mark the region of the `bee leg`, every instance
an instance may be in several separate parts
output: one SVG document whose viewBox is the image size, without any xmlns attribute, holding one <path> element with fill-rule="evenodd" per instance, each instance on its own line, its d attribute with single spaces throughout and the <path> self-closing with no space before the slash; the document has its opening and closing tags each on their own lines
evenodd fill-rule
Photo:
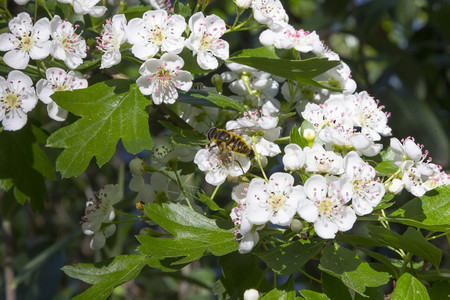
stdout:
<svg viewBox="0 0 450 300">
<path fill-rule="evenodd" d="M 241 165 L 239 161 L 237 160 L 234 161 L 237 162 L 237 163 L 241 169 L 242 171 L 243 176 L 245 174 L 244 170 Z"/>
</svg>

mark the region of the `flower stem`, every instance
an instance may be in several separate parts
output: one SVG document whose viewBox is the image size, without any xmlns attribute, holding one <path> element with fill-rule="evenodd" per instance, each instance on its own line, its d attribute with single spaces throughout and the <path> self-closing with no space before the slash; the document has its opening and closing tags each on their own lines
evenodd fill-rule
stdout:
<svg viewBox="0 0 450 300">
<path fill-rule="evenodd" d="M 321 280 L 318 279 L 309 274 L 305 271 L 301 269 L 298 269 L 300 272 L 301 273 L 310 279 L 317 282 L 317 283 L 322 284 Z"/>
<path fill-rule="evenodd" d="M 252 138 L 252 142 L 254 153 L 255 151 L 255 156 L 257 160 L 259 166 L 263 176 L 266 182 L 268 183 L 269 181 L 266 175 L 262 166 L 260 158 L 259 153 L 256 152 L 256 138 L 254 135 Z"/>
</svg>

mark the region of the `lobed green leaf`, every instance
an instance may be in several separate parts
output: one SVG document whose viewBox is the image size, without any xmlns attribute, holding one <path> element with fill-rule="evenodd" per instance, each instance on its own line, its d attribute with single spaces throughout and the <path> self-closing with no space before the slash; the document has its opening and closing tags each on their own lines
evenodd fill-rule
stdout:
<svg viewBox="0 0 450 300">
<path fill-rule="evenodd" d="M 211 253 L 216 256 L 221 256 L 237 250 L 239 244 L 234 240 L 233 225 L 230 221 L 224 221 L 212 220 L 188 208 L 187 206 L 179 204 L 163 204 L 162 206 L 154 203 L 145 206 L 145 210 L 148 216 L 174 236 L 171 238 L 159 238 L 141 235 L 136 236 L 141 244 L 138 248 L 139 252 L 154 258 L 162 259 L 167 258 L 180 258 L 169 265 L 184 264 L 199 259 L 203 256 Z"/>
<path fill-rule="evenodd" d="M 65 148 L 56 161 L 56 166 L 64 178 L 81 174 L 87 167 L 92 158 L 96 157 L 97 163 L 100 167 L 110 160 L 115 151 L 117 142 L 120 138 L 127 151 L 134 154 L 138 153 L 145 149 L 152 149 L 153 143 L 149 132 L 148 115 L 144 110 L 150 103 L 140 92 L 134 83 L 130 87 L 129 82 L 122 80 L 112 80 L 99 83 L 85 89 L 56 93 L 51 97 L 59 106 L 77 115 L 83 117 L 70 125 L 62 128 L 49 137 L 47 143 L 49 147 Z"/>
<path fill-rule="evenodd" d="M 321 250 L 324 244 L 324 241 L 314 242 L 307 244 L 303 244 L 296 240 L 295 242 L 275 247 L 271 249 L 256 253 L 256 255 L 268 265 L 275 272 L 282 275 L 288 275 L 297 271 Z"/>
<path fill-rule="evenodd" d="M 143 255 L 123 255 L 117 256 L 111 261 L 97 264 L 78 264 L 74 266 L 64 266 L 62 269 L 66 275 L 83 281 L 94 285 L 79 295 L 72 299 L 106 299 L 113 292 L 114 288 L 135 278 L 141 271 L 143 267 L 147 264 L 148 258 Z"/>
<path fill-rule="evenodd" d="M 428 192 L 423 196 L 419 198 L 415 198 L 391 214 L 388 220 L 394 222 L 426 229 L 433 231 L 439 231 L 450 232 L 450 200 L 450 185 L 437 187 L 437 188 Z"/>
<path fill-rule="evenodd" d="M 365 296 L 366 287 L 376 287 L 385 284 L 389 281 L 390 275 L 385 272 L 378 272 L 371 268 L 368 263 L 363 261 L 354 251 L 341 247 L 337 249 L 333 246 L 325 248 L 325 249 L 321 258 L 319 268 L 324 271 L 338 278 L 348 287 L 361 295 Z"/>
</svg>

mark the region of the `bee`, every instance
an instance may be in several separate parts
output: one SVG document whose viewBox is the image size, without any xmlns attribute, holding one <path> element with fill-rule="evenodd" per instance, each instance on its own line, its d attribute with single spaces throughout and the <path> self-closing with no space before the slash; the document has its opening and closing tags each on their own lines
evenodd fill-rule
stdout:
<svg viewBox="0 0 450 300">
<path fill-rule="evenodd" d="M 209 141 L 215 144 L 215 145 L 219 150 L 219 159 L 226 164 L 237 162 L 241 168 L 244 174 L 245 173 L 242 167 L 239 162 L 233 157 L 233 153 L 240 156 L 248 156 L 253 154 L 253 150 L 249 145 L 244 139 L 244 138 L 234 132 L 223 129 L 219 129 L 215 127 L 211 127 L 206 134 Z"/>
</svg>

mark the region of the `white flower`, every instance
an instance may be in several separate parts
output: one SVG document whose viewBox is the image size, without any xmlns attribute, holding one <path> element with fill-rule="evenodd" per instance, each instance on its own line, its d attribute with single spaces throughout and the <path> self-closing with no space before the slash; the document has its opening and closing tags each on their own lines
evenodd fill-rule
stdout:
<svg viewBox="0 0 450 300">
<path fill-rule="evenodd" d="M 12 68 L 17 69 L 25 69 L 28 65 L 30 57 L 35 60 L 42 59 L 48 56 L 50 52 L 51 44 L 49 40 L 50 34 L 50 21 L 46 18 L 39 19 L 33 27 L 32 20 L 28 13 L 24 12 L 19 14 L 9 22 L 10 33 L 4 33 L 0 35 L 0 51 L 7 51 L 3 56 L 3 61 Z"/>
<path fill-rule="evenodd" d="M 413 137 L 409 137 L 405 139 L 402 139 L 402 143 L 396 138 L 391 138 L 390 145 L 392 150 L 395 154 L 394 161 L 397 166 L 399 166 L 405 161 L 411 160 L 416 163 L 417 163 L 425 158 L 422 154 L 422 149 L 423 145 L 416 144 Z"/>
<path fill-rule="evenodd" d="M 191 34 L 186 42 L 186 47 L 193 51 L 193 55 L 197 55 L 197 64 L 203 69 L 207 70 L 216 69 L 218 66 L 218 62 L 215 56 L 225 61 L 229 56 L 229 44 L 220 38 L 226 30 L 225 23 L 221 18 L 214 14 L 205 17 L 202 12 L 196 12 L 189 20 L 189 27 L 191 31 Z"/>
<path fill-rule="evenodd" d="M 249 184 L 245 183 L 241 183 L 233 188 L 231 195 L 232 199 L 238 204 L 231 211 L 230 215 L 231 219 L 235 225 L 236 229 L 234 230 L 235 240 L 240 242 L 238 251 L 242 254 L 250 252 L 259 241 L 259 235 L 257 230 L 263 229 L 264 225 L 254 228 L 247 218 L 244 213 L 246 208 L 246 197 L 248 189 Z"/>
<path fill-rule="evenodd" d="M 274 224 L 286 226 L 290 224 L 295 214 L 299 203 L 305 199 L 302 185 L 294 186 L 294 177 L 289 174 L 277 172 L 271 175 L 268 182 L 260 178 L 252 179 L 249 186 L 246 199 L 247 203 L 245 214 L 250 223 L 257 225 L 263 225 L 269 221 Z"/>
<path fill-rule="evenodd" d="M 82 219 L 81 223 L 84 234 L 89 235 L 93 235 L 90 245 L 91 249 L 96 250 L 102 248 L 105 244 L 106 238 L 112 235 L 115 231 L 115 224 L 107 224 L 114 220 L 115 214 L 113 205 L 120 201 L 122 199 L 122 195 L 119 185 L 110 185 L 103 186 L 100 191 L 97 200 L 91 199 L 86 203 L 85 215 Z"/>
<path fill-rule="evenodd" d="M 246 9 L 250 7 L 252 3 L 252 0 L 234 0 L 235 3 L 237 7 L 241 8 L 242 9 Z"/>
<path fill-rule="evenodd" d="M 253 0 L 252 6 L 253 10 L 253 15 L 256 21 L 262 24 L 266 24 L 271 29 L 278 29 L 287 25 L 288 19 L 286 12 L 283 7 L 281 2 L 278 0 Z"/>
<path fill-rule="evenodd" d="M 362 216 L 370 213 L 376 205 L 378 205 L 382 199 L 385 193 L 385 189 L 383 184 L 374 180 L 376 174 L 375 169 L 366 162 L 363 161 L 356 152 L 352 151 L 347 154 L 344 158 L 344 167 L 345 173 L 342 177 L 342 179 L 351 185 L 352 196 L 352 207 L 356 214 Z"/>
<path fill-rule="evenodd" d="M 303 150 L 306 156 L 305 163 L 305 169 L 307 172 L 326 173 L 336 175 L 342 174 L 344 172 L 343 167 L 343 160 L 341 156 L 332 151 L 326 151 L 321 144 L 314 144 L 312 148 L 306 147 Z"/>
<path fill-rule="evenodd" d="M 51 55 L 57 59 L 63 60 L 69 69 L 74 69 L 83 63 L 83 60 L 86 56 L 87 49 L 85 40 L 81 36 L 76 34 L 74 26 L 70 22 L 63 20 L 57 15 L 55 15 L 50 23 L 51 35 L 53 39 L 53 44 L 52 48 Z"/>
<path fill-rule="evenodd" d="M 402 180 L 396 178 L 394 179 L 393 179 L 391 183 L 388 185 L 388 189 L 390 193 L 395 194 L 400 194 L 404 187 Z"/>
<path fill-rule="evenodd" d="M 33 83 L 30 77 L 29 77 L 20 71 L 14 70 L 8 74 L 7 79 L 1 76 L 0 77 L 0 119 L 5 130 L 12 131 L 18 130 L 24 127 L 27 121 L 27 112 L 31 111 L 35 106 L 37 102 L 37 97 L 34 89 L 32 85 Z"/>
<path fill-rule="evenodd" d="M 249 289 L 245 291 L 243 296 L 244 300 L 258 300 L 259 298 L 259 292 L 257 290 L 253 289 Z"/>
<path fill-rule="evenodd" d="M 51 118 L 57 121 L 64 121 L 67 117 L 67 111 L 58 106 L 50 97 L 55 91 L 69 91 L 77 89 L 88 88 L 88 83 L 81 73 L 76 71 L 72 71 L 67 72 L 62 69 L 54 67 L 46 69 L 46 79 L 40 79 L 36 85 L 36 90 L 38 97 L 43 103 L 47 104 L 47 110 L 50 117 Z"/>
<path fill-rule="evenodd" d="M 287 26 L 278 28 L 277 30 L 267 29 L 261 33 L 259 39 L 262 45 L 273 45 L 279 49 L 289 49 L 293 48 L 298 51 L 304 53 L 310 52 L 317 48 L 317 45 L 321 43 L 319 36 L 314 32 L 310 32 L 302 29 L 296 30 L 291 26 L 287 24 Z"/>
<path fill-rule="evenodd" d="M 299 170 L 304 166 L 305 160 L 305 154 L 302 149 L 301 147 L 296 144 L 288 144 L 284 149 L 285 154 L 282 159 L 285 171 L 286 170 Z"/>
<path fill-rule="evenodd" d="M 156 10 L 160 9 L 169 10 L 172 8 L 172 4 L 171 4 L 170 0 L 150 0 L 150 5 Z"/>
<path fill-rule="evenodd" d="M 351 117 L 353 121 L 354 126 L 362 127 L 366 128 L 376 141 L 380 139 L 379 134 L 385 136 L 391 135 L 391 128 L 387 125 L 388 115 L 382 111 L 383 106 L 378 106 L 378 104 L 373 97 L 371 97 L 365 90 L 355 95 L 356 97 L 349 98 L 352 101 L 346 101 L 347 106 Z"/>
<path fill-rule="evenodd" d="M 98 49 L 104 52 L 101 61 L 101 69 L 108 68 L 121 62 L 121 58 L 120 47 L 126 40 L 125 32 L 127 24 L 126 18 L 124 14 L 119 14 L 110 19 L 106 20 L 106 24 L 103 25 L 104 32 L 100 34 L 102 37 L 97 37 Z"/>
<path fill-rule="evenodd" d="M 180 70 L 184 65 L 183 59 L 177 55 L 172 53 L 166 53 L 159 59 L 149 59 L 141 65 L 139 72 L 142 76 L 137 79 L 136 83 L 140 90 L 145 95 L 152 95 L 153 104 L 159 104 L 163 103 L 173 104 L 178 97 L 177 89 L 188 91 L 192 86 L 193 78 L 189 71 Z"/>
<path fill-rule="evenodd" d="M 30 1 L 28 0 L 14 0 L 14 2 L 18 5 L 24 5 Z"/>
<path fill-rule="evenodd" d="M 235 177 L 241 176 L 247 172 L 251 165 L 249 157 L 245 156 L 237 155 L 234 152 L 221 150 L 214 145 L 205 149 L 201 149 L 195 154 L 194 161 L 198 166 L 200 170 L 206 172 L 205 181 L 212 185 L 219 185 L 223 183 L 228 176 Z"/>
<path fill-rule="evenodd" d="M 186 23 L 184 19 L 181 15 L 168 15 L 165 10 L 152 10 L 144 13 L 142 18 L 135 18 L 129 21 L 126 33 L 128 42 L 133 45 L 131 49 L 133 54 L 138 58 L 144 60 L 151 58 L 161 49 L 161 51 L 176 54 L 180 53 L 184 46 L 184 39 L 181 35 L 186 30 Z"/>
<path fill-rule="evenodd" d="M 79 14 L 83 15 L 88 14 L 93 17 L 97 18 L 103 16 L 107 9 L 105 6 L 96 6 L 96 4 L 101 0 L 73 0 L 73 6 L 75 14 Z"/>
<path fill-rule="evenodd" d="M 346 231 L 352 228 L 356 218 L 355 212 L 350 207 L 345 205 L 350 199 L 349 195 L 345 191 L 342 182 L 336 177 L 329 177 L 330 181 L 328 185 L 326 178 L 320 175 L 313 175 L 305 182 L 304 189 L 307 199 L 300 202 L 298 209 L 298 213 L 302 218 L 308 222 L 314 222 L 314 229 L 319 236 L 325 239 L 330 239 L 334 238 L 337 231 Z"/>
<path fill-rule="evenodd" d="M 261 156 L 266 156 L 273 157 L 282 152 L 278 145 L 273 142 L 280 137 L 281 128 L 277 127 L 278 121 L 278 117 L 267 115 L 262 111 L 253 110 L 249 113 L 245 112 L 243 116 L 234 121 L 228 121 L 226 125 L 226 130 L 234 130 L 242 134 L 242 136 L 247 143 L 252 144 L 252 138 L 248 135 L 254 135 L 256 139 L 256 152 Z"/>
</svg>

